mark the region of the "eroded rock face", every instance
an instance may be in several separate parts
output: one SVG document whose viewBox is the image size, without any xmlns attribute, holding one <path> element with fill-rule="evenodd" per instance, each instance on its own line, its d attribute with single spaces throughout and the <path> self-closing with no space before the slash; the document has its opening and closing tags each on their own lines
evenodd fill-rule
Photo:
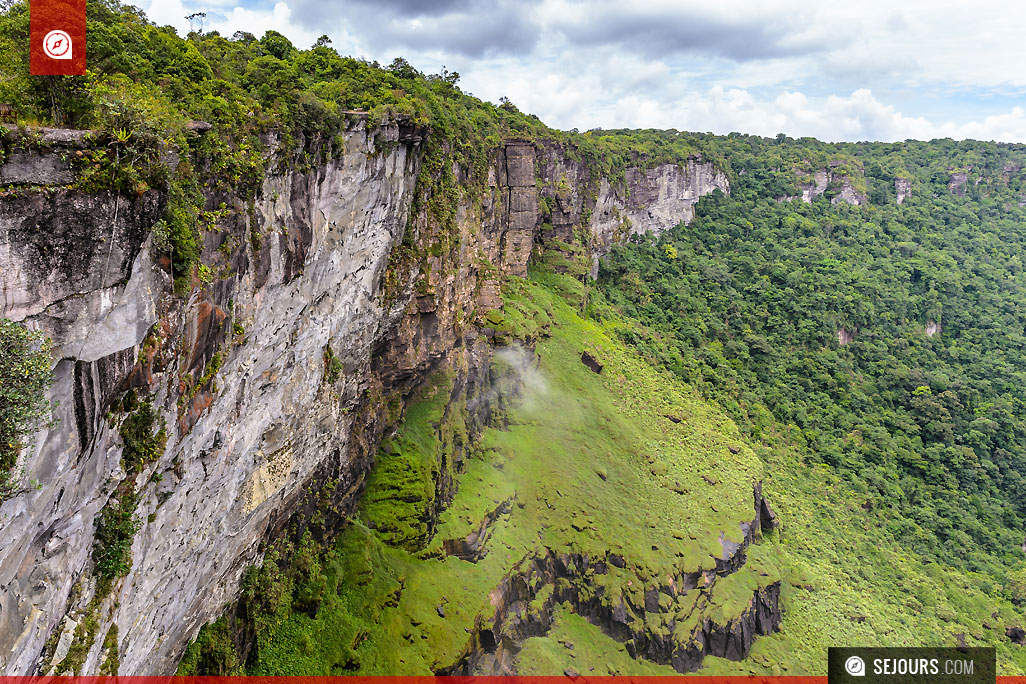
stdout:
<svg viewBox="0 0 1026 684">
<path fill-rule="evenodd" d="M 485 392 L 491 347 L 478 333 L 467 313 L 499 307 L 498 276 L 525 274 L 531 252 L 548 238 L 573 239 L 576 226 L 591 231 L 597 256 L 622 237 L 609 217 L 618 212 L 631 220 L 630 231 L 663 230 L 691 217 L 699 195 L 728 188 L 725 175 L 700 162 L 627 172 L 627 189 L 613 189 L 554 145 L 512 142 L 495 151 L 481 197 L 465 197 L 457 207 L 455 229 L 438 226 L 423 213 L 410 217 L 424 132 L 390 125 L 370 132 L 358 118 L 345 133 L 344 152 L 323 148 L 327 141 L 299 141 L 328 161 L 300 173 L 298 162 L 268 174 L 255 198 L 232 197 L 208 188 L 207 208 L 228 207 L 216 230 L 203 234 L 203 261 L 217 277 L 193 289 L 187 300 L 172 295 L 168 262 L 154 253 L 148 233 L 163 211 L 164 196 L 156 190 L 136 198 L 53 187 L 0 198 L 0 314 L 46 331 L 55 341 L 58 359 L 51 395 L 59 422 L 22 454 L 24 489 L 0 505 L 0 673 L 48 672 L 75 639 L 75 625 L 90 610 L 99 627 L 89 638 L 81 672 L 95 673 L 104 659 L 103 639 L 112 625 L 118 625 L 119 674 L 172 673 L 186 643 L 236 595 L 242 570 L 260 559 L 261 542 L 280 534 L 290 518 L 303 514 L 307 489 L 328 493 L 340 516 L 352 510 L 381 435 L 396 418 L 381 409 L 387 396 L 402 400 L 431 372 L 446 364 L 459 378 L 456 390 L 471 398 Z M 142 527 L 133 540 L 131 569 L 99 604 L 89 607 L 97 589 L 91 557 L 97 516 L 126 477 L 117 423 L 106 416 L 130 387 L 149 398 L 168 426 L 166 451 L 135 476 Z M 408 228 L 425 252 L 422 262 L 387 271 L 393 249 Z M 479 402 L 470 418 L 485 421 L 489 406 Z M 84 136 L 56 133 L 73 142 L 84 145 Z M 426 248 L 448 243 L 449 251 Z"/>
<path fill-rule="evenodd" d="M 954 170 L 950 174 L 948 188 L 950 193 L 959 197 L 964 197 L 968 178 L 968 171 Z"/>
<path fill-rule="evenodd" d="M 896 204 L 901 205 L 911 194 L 911 180 L 907 178 L 895 178 L 894 182 L 896 197 Z"/>
<path fill-rule="evenodd" d="M 831 199 L 831 204 L 835 205 L 842 202 L 858 206 L 867 204 L 867 197 L 855 190 L 851 180 L 847 175 L 836 173 L 830 168 L 818 170 L 808 176 L 808 182 L 801 185 L 801 201 L 809 203 L 832 188 L 834 193 Z"/>
<path fill-rule="evenodd" d="M 76 176 L 65 154 L 53 154 L 51 150 L 43 151 L 15 147 L 10 150 L 0 167 L 0 185 L 54 186 L 68 184 L 75 180 Z M 89 143 L 91 136 L 90 131 L 77 131 L 64 129 L 40 128 L 33 131 L 40 144 L 63 152 L 85 148 Z M 0 130 L 6 129 L 6 133 L 19 136 L 18 127 L 10 124 L 0 124 Z"/>
<path fill-rule="evenodd" d="M 607 253 L 612 246 L 632 235 L 647 232 L 657 234 L 672 228 L 681 222 L 688 223 L 694 218 L 694 207 L 700 197 L 718 190 L 728 195 L 730 191 L 729 181 L 725 174 L 710 163 L 689 159 L 685 165 L 664 164 L 653 169 L 629 169 L 625 176 L 626 194 L 622 188 L 611 186 L 605 179 L 601 182 L 590 226 L 595 252 L 592 276 L 597 275 L 598 258 Z"/>
<path fill-rule="evenodd" d="M 57 364 L 50 394 L 57 426 L 39 438 L 33 451 L 23 454 L 18 467 L 23 483 L 41 482 L 39 490 L 31 487 L 0 505 L 0 663 L 6 673 L 30 673 L 42 644 L 64 610 L 68 594 L 89 559 L 94 517 L 111 493 L 119 450 L 111 444 L 103 414 L 118 385 L 135 363 L 135 349 L 157 319 L 157 301 L 169 282 L 166 274 L 153 263 L 145 242 L 146 230 L 159 216 L 163 200 L 154 192 L 132 201 L 112 195 L 89 196 L 69 189 L 28 195 L 0 201 L 0 280 L 3 296 L 0 314 L 42 330 L 54 339 Z"/>
<path fill-rule="evenodd" d="M 119 624 L 121 668 L 125 672 L 171 672 L 184 641 L 233 596 L 241 571 L 257 557 L 257 547 L 275 518 L 285 516 L 299 489 L 316 471 L 335 472 L 341 488 L 353 486 L 366 464 L 347 453 L 357 405 L 366 386 L 372 348 L 401 316 L 405 300 L 391 310 L 381 307 L 376 293 L 392 247 L 403 235 L 419 159 L 404 145 L 385 155 L 371 156 L 370 140 L 362 129 L 349 132 L 347 154 L 310 173 L 268 176 L 252 217 L 265 234 L 259 253 L 251 248 L 232 257 L 235 275 L 180 302 L 168 297 L 169 277 L 153 264 L 145 234 L 159 216 L 144 200 L 76 195 L 62 202 L 61 193 L 32 200 L 53 203 L 32 214 L 19 204 L 3 203 L 4 272 L 18 274 L 2 312 L 53 334 L 61 358 L 52 397 L 59 405 L 60 424 L 25 455 L 26 477 L 46 484 L 41 490 L 18 495 L 0 506 L 0 586 L 4 586 L 0 654 L 5 672 L 33 672 L 42 647 L 63 614 L 88 604 L 94 583 L 85 581 L 70 605 L 66 605 L 73 584 L 88 573 L 95 517 L 123 475 L 117 434 L 102 417 L 112 397 L 132 372 L 144 338 L 159 316 L 166 328 L 168 355 L 181 363 L 146 369 L 144 385 L 173 427 L 165 454 L 137 477 L 143 493 L 137 513 L 145 523 L 133 542 L 133 567 L 100 608 L 101 637 L 112 623 Z M 203 388 L 181 406 L 180 379 L 208 365 L 217 351 L 225 358 L 214 387 Z M 71 212 L 79 216 L 29 240 L 19 240 L 21 223 Z M 323 381 L 323 349 L 330 344 L 344 368 L 339 381 L 329 388 Z M 46 261 L 60 235 L 76 243 L 67 247 L 79 259 Z M 101 241 L 88 226 L 114 225 L 114 241 Z M 86 658 L 84 671 L 96 671 L 100 652 L 99 639 Z M 233 339 L 232 323 L 246 326 L 243 339 Z M 211 247 L 223 236 L 206 235 Z M 146 483 L 157 472 L 160 483 Z"/>
<path fill-rule="evenodd" d="M 440 675 L 514 675 L 516 655 L 525 639 L 546 634 L 552 626 L 556 605 L 568 603 L 572 610 L 596 625 L 613 638 L 625 644 L 631 656 L 669 665 L 682 674 L 698 670 L 707 654 L 739 661 L 748 656 L 755 636 L 773 633 L 780 625 L 780 580 L 769 579 L 750 590 L 741 590 L 749 599 L 739 615 L 715 619 L 710 616 L 719 592 L 718 583 L 727 581 L 745 566 L 745 550 L 754 542 L 756 530 L 770 531 L 778 525 L 758 482 L 754 490 L 755 516 L 750 524 L 742 524 L 743 542 L 724 544 L 722 558 L 714 558 L 708 569 L 681 570 L 638 592 L 607 590 L 604 582 L 595 587 L 595 577 L 621 572 L 631 561 L 612 553 L 603 558 L 549 551 L 520 565 L 521 569 L 503 580 L 490 596 L 496 613 L 470 638 L 462 661 Z"/>
</svg>

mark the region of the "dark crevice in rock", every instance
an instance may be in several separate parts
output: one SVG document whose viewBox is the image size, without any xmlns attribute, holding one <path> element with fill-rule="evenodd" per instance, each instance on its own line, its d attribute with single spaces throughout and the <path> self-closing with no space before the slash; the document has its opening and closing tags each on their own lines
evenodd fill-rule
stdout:
<svg viewBox="0 0 1026 684">
<path fill-rule="evenodd" d="M 707 654 L 739 661 L 747 657 L 756 636 L 770 634 L 779 627 L 781 617 L 779 580 L 756 588 L 742 613 L 721 624 L 704 615 L 711 605 L 718 577 L 727 577 L 744 566 L 746 549 L 754 540 L 754 529 L 771 529 L 776 522 L 767 522 L 762 510 L 767 507 L 759 485 L 754 489 L 756 517 L 752 524 L 742 524 L 745 539 L 716 561 L 715 570 L 683 572 L 662 585 L 647 588 L 641 605 L 636 605 L 629 594 L 615 598 L 605 595 L 604 586 L 592 586 L 588 578 L 609 573 L 609 567 L 624 568 L 628 563 L 616 553 L 593 559 L 581 554 L 558 554 L 550 550 L 526 563 L 526 569 L 505 578 L 491 595 L 497 611 L 488 622 L 482 620 L 459 662 L 435 673 L 439 675 L 515 675 L 516 657 L 527 638 L 544 635 L 552 628 L 556 606 L 567 602 L 573 611 L 625 645 L 631 656 L 670 666 L 682 674 L 698 670 Z M 699 618 L 685 640 L 673 637 L 679 624 L 690 621 L 697 610 Z M 650 613 L 662 615 L 664 629 L 655 632 L 651 627 Z M 690 610 L 682 610 L 682 601 L 690 601 Z"/>
<path fill-rule="evenodd" d="M 135 348 L 128 348 L 103 357 L 95 361 L 75 361 L 73 372 L 73 397 L 76 428 L 81 453 L 86 453 L 100 427 L 101 422 L 114 397 L 124 390 L 124 382 L 135 364 Z"/>
</svg>

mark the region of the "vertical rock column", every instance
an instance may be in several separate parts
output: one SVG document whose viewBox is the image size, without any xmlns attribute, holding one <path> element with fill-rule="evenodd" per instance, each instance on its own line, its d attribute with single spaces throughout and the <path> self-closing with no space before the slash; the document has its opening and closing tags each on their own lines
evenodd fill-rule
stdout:
<svg viewBox="0 0 1026 684">
<path fill-rule="evenodd" d="M 521 142 L 510 142 L 505 150 L 507 193 L 507 214 L 501 246 L 502 262 L 505 271 L 513 275 L 526 276 L 528 259 L 533 245 L 534 233 L 538 215 L 536 182 L 534 169 L 535 163 L 535 149 L 531 143 Z"/>
</svg>

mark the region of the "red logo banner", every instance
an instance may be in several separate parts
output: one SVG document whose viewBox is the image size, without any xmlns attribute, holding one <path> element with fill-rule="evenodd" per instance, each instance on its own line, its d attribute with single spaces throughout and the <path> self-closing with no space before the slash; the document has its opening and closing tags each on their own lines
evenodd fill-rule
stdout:
<svg viewBox="0 0 1026 684">
<path fill-rule="evenodd" d="M 34 75 L 84 75 L 86 71 L 86 0 L 30 0 L 30 73 Z"/>
</svg>

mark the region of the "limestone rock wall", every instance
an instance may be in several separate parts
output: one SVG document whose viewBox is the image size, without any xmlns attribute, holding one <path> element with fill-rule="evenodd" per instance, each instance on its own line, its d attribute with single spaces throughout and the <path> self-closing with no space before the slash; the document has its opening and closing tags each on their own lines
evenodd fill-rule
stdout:
<svg viewBox="0 0 1026 684">
<path fill-rule="evenodd" d="M 896 204 L 901 205 L 911 194 L 911 180 L 908 178 L 899 177 L 894 179 L 894 183 L 896 196 Z"/>
<path fill-rule="evenodd" d="M 694 217 L 694 207 L 700 197 L 718 190 L 729 195 L 730 187 L 727 175 L 710 163 L 692 159 L 681 165 L 662 165 L 652 169 L 629 168 L 626 173 L 626 188 L 612 187 L 606 179 L 601 181 L 590 225 L 594 253 L 593 276 L 597 274 L 598 258 L 605 254 L 615 244 L 634 234 L 649 232 L 658 234 L 672 228 L 682 221 L 688 224 Z"/>
<path fill-rule="evenodd" d="M 203 260 L 210 274 L 184 297 L 171 294 L 170 264 L 152 248 L 151 227 L 161 217 L 166 197 L 158 190 L 137 197 L 79 192 L 52 158 L 6 158 L 0 169 L 0 269 L 0 314 L 45 331 L 55 340 L 58 359 L 51 395 L 57 422 L 20 456 L 20 491 L 0 504 L 0 673 L 51 672 L 76 642 L 86 652 L 79 671 L 94 674 L 105 660 L 104 636 L 116 624 L 120 675 L 172 673 L 187 641 L 235 597 L 243 570 L 261 558 L 261 545 L 303 512 L 308 491 L 328 492 L 340 516 L 354 507 L 378 442 L 398 417 L 381 410 L 389 397 L 401 403 L 431 371 L 447 364 L 458 376 L 457 390 L 470 397 L 486 394 L 490 347 L 475 328 L 475 315 L 501 305 L 498 284 L 502 274 L 525 275 L 530 256 L 552 239 L 587 241 L 596 258 L 631 232 L 664 230 L 692 217 L 697 198 L 716 189 L 730 191 L 726 175 L 699 161 L 628 171 L 623 183 L 609 184 L 555 145 L 513 140 L 493 152 L 485 183 L 457 205 L 455 226 L 441 226 L 423 211 L 411 216 L 424 138 L 397 125 L 371 130 L 357 117 L 345 133 L 342 151 L 323 141 L 300 140 L 306 151 L 279 150 L 276 139 L 264 141 L 280 157 L 254 197 L 242 199 L 208 187 L 206 210 L 218 212 L 217 225 L 203 233 Z M 150 399 L 167 425 L 167 449 L 134 478 L 142 527 L 133 539 L 131 568 L 99 601 L 92 557 L 97 515 L 126 481 L 116 405 L 129 388 Z M 392 260 L 407 229 L 421 257 L 409 264 Z M 70 145 L 85 145 L 83 136 L 56 133 Z M 311 151 L 323 162 L 307 167 L 299 159 Z M 77 628 L 88 616 L 97 626 L 92 633 Z M 483 416 L 488 406 L 470 401 Z"/>
<path fill-rule="evenodd" d="M 818 170 L 806 176 L 806 182 L 801 185 L 801 198 L 803 202 L 810 203 L 817 197 L 824 194 L 830 189 L 834 189 L 834 194 L 830 202 L 835 205 L 842 202 L 858 206 L 866 204 L 868 200 L 863 194 L 856 190 L 852 184 L 851 178 L 843 174 L 836 173 L 830 168 Z"/>
<path fill-rule="evenodd" d="M 391 310 L 381 306 L 376 293 L 393 244 L 403 237 L 419 161 L 403 144 L 386 155 L 372 155 L 373 143 L 361 127 L 346 135 L 346 153 L 309 172 L 270 174 L 250 215 L 236 212 L 221 230 L 205 234 L 205 259 L 228 276 L 194 290 L 186 302 L 169 296 L 168 272 L 154 264 L 146 234 L 160 214 L 158 200 L 86 195 L 69 190 L 28 194 L 25 201 L 0 203 L 0 254 L 4 255 L 5 292 L 3 314 L 45 330 L 56 339 L 59 361 L 52 393 L 59 422 L 24 456 L 25 482 L 40 482 L 0 505 L 0 663 L 5 673 L 27 673 L 50 665 L 37 660 L 55 630 L 70 633 L 96 591 L 89 564 L 96 516 L 124 476 L 118 432 L 104 417 L 114 396 L 133 384 L 152 394 L 170 428 L 166 452 L 135 479 L 142 496 L 136 513 L 144 523 L 132 546 L 133 567 L 98 608 L 100 629 L 84 663 L 86 673 L 98 670 L 103 637 L 111 623 L 119 625 L 121 671 L 139 673 L 171 672 L 184 641 L 233 597 L 241 571 L 258 556 L 258 546 L 275 520 L 285 514 L 314 472 L 333 472 L 343 490 L 360 478 L 365 464 L 346 449 L 366 386 L 372 348 L 402 313 L 404 301 Z M 323 382 L 325 345 L 331 346 L 343 366 L 338 383 Z M 223 364 L 206 384 L 191 390 L 217 353 Z M 160 350 L 147 358 L 141 346 L 153 326 Z M 250 227 L 263 234 L 259 251 L 244 240 Z M 218 251 L 227 239 L 246 248 Z M 48 202 L 34 210 L 21 202 Z M 49 231 L 37 227 L 55 217 Z M 217 265 L 220 252 L 233 255 Z"/>
</svg>

